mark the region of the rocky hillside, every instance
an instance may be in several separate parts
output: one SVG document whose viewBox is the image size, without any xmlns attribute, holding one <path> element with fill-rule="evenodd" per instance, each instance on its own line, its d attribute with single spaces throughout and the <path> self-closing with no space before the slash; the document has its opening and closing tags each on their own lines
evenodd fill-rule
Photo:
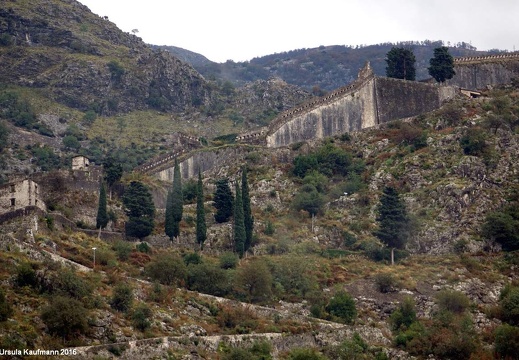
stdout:
<svg viewBox="0 0 519 360">
<path fill-rule="evenodd" d="M 434 48 L 444 45 L 442 41 L 427 41 L 405 42 L 394 44 L 390 43 L 358 47 L 338 46 L 322 46 L 318 48 L 300 49 L 258 57 L 246 62 L 237 62 L 229 61 L 221 64 L 204 61 L 198 61 L 201 56 L 195 56 L 186 50 L 167 46 L 160 47 L 185 60 L 191 64 L 202 74 L 206 77 L 212 77 L 223 80 L 227 80 L 239 85 L 259 79 L 267 79 L 273 76 L 279 77 L 289 83 L 303 88 L 308 91 L 314 91 L 316 95 L 323 91 L 331 91 L 354 81 L 359 70 L 364 66 L 366 61 L 369 61 L 376 75 L 385 76 L 386 72 L 385 58 L 387 53 L 394 46 L 402 46 L 412 49 L 416 57 L 417 79 L 424 79 L 429 78 L 428 72 L 429 60 L 433 55 Z M 450 53 L 454 56 L 477 56 L 490 53 L 480 51 L 466 43 L 460 43 L 450 47 Z"/>
<path fill-rule="evenodd" d="M 1 69 L 0 82 L 45 90 L 49 97 L 70 107 L 84 111 L 93 109 L 99 114 L 112 114 L 150 108 L 164 110 L 183 111 L 190 107 L 212 104 L 212 88 L 194 69 L 167 53 L 153 51 L 137 37 L 121 31 L 113 23 L 90 12 L 88 8 L 75 1 L 42 0 L 37 3 L 17 2 L 2 0 L 0 14 L 0 31 L 2 35 L 0 50 Z"/>
</svg>

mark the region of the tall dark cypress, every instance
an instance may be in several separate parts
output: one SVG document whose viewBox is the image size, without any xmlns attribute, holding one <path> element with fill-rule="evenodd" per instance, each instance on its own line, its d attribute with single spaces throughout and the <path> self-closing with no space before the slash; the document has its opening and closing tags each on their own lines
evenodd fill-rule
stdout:
<svg viewBox="0 0 519 360">
<path fill-rule="evenodd" d="M 174 226 L 174 221 L 172 215 L 172 189 L 168 190 L 168 191 L 166 203 L 165 218 L 165 233 L 172 241 L 174 232 L 173 230 Z"/>
<path fill-rule="evenodd" d="M 105 187 L 103 182 L 101 182 L 99 198 L 99 202 L 97 214 L 96 219 L 96 228 L 101 229 L 99 228 L 104 228 L 108 224 L 107 203 L 107 196 Z"/>
<path fill-rule="evenodd" d="M 204 202 L 203 186 L 201 173 L 199 169 L 197 188 L 197 196 L 196 219 L 196 237 L 197 241 L 200 245 L 201 249 L 207 237 L 206 228 Z"/>
<path fill-rule="evenodd" d="M 172 215 L 173 221 L 173 237 L 178 237 L 180 233 L 180 221 L 182 220 L 183 210 L 183 200 L 182 187 L 181 180 L 180 167 L 177 160 L 175 160 L 174 175 L 173 181 L 172 198 Z"/>
<path fill-rule="evenodd" d="M 180 231 L 180 227 L 179 225 L 182 218 L 183 206 L 183 201 L 181 179 L 180 170 L 179 165 L 177 160 L 175 160 L 172 188 L 168 191 L 168 195 L 166 203 L 165 224 L 165 233 L 172 239 L 179 236 Z"/>
<path fill-rule="evenodd" d="M 243 256 L 245 249 L 245 242 L 246 238 L 244 220 L 243 205 L 241 191 L 237 180 L 235 188 L 236 195 L 235 195 L 234 218 L 234 234 L 235 250 L 241 258 Z"/>
<path fill-rule="evenodd" d="M 253 228 L 254 224 L 254 219 L 252 215 L 251 208 L 251 204 L 250 199 L 248 182 L 247 175 L 247 170 L 244 166 L 242 173 L 242 197 L 244 218 L 244 222 L 246 237 L 244 246 L 244 250 L 247 251 L 250 247 L 252 243 Z"/>
</svg>

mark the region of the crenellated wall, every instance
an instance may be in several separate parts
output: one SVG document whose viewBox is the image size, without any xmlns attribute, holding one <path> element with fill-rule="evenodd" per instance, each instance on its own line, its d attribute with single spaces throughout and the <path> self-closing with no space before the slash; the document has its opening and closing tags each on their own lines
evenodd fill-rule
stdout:
<svg viewBox="0 0 519 360">
<path fill-rule="evenodd" d="M 482 58 L 479 62 L 474 59 L 478 58 L 469 58 L 465 61 L 460 61 L 455 63 L 455 68 L 456 74 L 452 79 L 447 81 L 447 84 L 465 89 L 476 90 L 483 89 L 490 85 L 492 86 L 511 83 L 513 78 L 519 78 L 519 57 L 505 57 L 496 59 Z"/>
<path fill-rule="evenodd" d="M 359 130 L 370 127 L 393 120 L 414 116 L 437 109 L 442 103 L 456 95 L 457 89 L 452 87 L 411 81 L 378 77 L 370 77 L 364 79 L 348 92 L 343 93 L 340 97 L 335 98 L 333 102 L 325 102 L 318 104 L 313 108 L 286 119 L 283 123 L 278 124 L 269 130 L 266 137 L 266 146 L 271 147 L 281 147 L 297 142 L 311 140 Z"/>
</svg>

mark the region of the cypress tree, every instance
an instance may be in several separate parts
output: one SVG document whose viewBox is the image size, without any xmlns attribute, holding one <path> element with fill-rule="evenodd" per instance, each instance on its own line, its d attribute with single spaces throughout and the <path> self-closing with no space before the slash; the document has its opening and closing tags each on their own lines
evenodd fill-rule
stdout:
<svg viewBox="0 0 519 360">
<path fill-rule="evenodd" d="M 168 237 L 172 240 L 173 239 L 174 229 L 173 231 L 174 224 L 173 226 L 174 221 L 172 215 L 172 189 L 168 190 L 168 191 L 166 203 L 165 218 L 165 232 Z"/>
<path fill-rule="evenodd" d="M 182 220 L 183 206 L 183 200 L 181 180 L 180 170 L 179 165 L 177 160 L 175 160 L 173 179 L 172 188 L 168 193 L 168 197 L 166 203 L 165 226 L 165 233 L 172 239 L 179 236 L 180 230 L 180 221 Z"/>
<path fill-rule="evenodd" d="M 391 264 L 394 264 L 394 248 L 401 248 L 406 244 L 409 234 L 409 220 L 404 202 L 400 198 L 396 190 L 392 187 L 386 187 L 383 191 L 378 208 L 378 215 L 376 219 L 379 223 L 379 229 L 374 234 L 386 245 L 391 248 Z"/>
<path fill-rule="evenodd" d="M 243 256 L 245 249 L 246 234 L 245 231 L 244 217 L 242 197 L 241 191 L 237 181 L 235 186 L 236 196 L 234 210 L 234 234 L 235 250 L 241 258 Z"/>
<path fill-rule="evenodd" d="M 244 222 L 246 237 L 244 246 L 244 250 L 247 251 L 250 247 L 252 243 L 253 228 L 254 220 L 252 215 L 248 183 L 247 174 L 247 170 L 244 166 L 242 173 L 242 185 L 241 187 L 244 218 Z"/>
<path fill-rule="evenodd" d="M 134 236 L 140 239 L 148 235 L 153 231 L 154 225 L 155 208 L 151 194 L 148 188 L 143 184 L 137 181 L 132 181 L 129 186 L 125 190 L 123 200 L 125 211 L 129 219 L 128 220 L 125 225 L 126 236 Z"/>
<path fill-rule="evenodd" d="M 174 175 L 173 183 L 172 200 L 172 216 L 174 221 L 173 236 L 178 238 L 180 231 L 180 221 L 182 220 L 183 210 L 183 200 L 182 187 L 181 180 L 180 167 L 177 160 L 175 160 Z"/>
<path fill-rule="evenodd" d="M 197 188 L 197 196 L 196 219 L 196 237 L 197 241 L 200 245 L 201 249 L 202 248 L 207 236 L 206 231 L 205 213 L 204 204 L 203 186 L 201 173 L 199 169 Z"/>
<path fill-rule="evenodd" d="M 99 198 L 99 202 L 97 214 L 96 219 L 96 228 L 100 229 L 106 227 L 108 223 L 107 204 L 107 196 L 105 187 L 103 182 L 101 182 Z"/>
<path fill-rule="evenodd" d="M 216 181 L 216 187 L 214 195 L 214 202 L 213 204 L 217 211 L 214 216 L 216 222 L 221 223 L 225 222 L 229 220 L 233 213 L 233 196 L 228 183 L 228 179 L 224 178 Z"/>
</svg>

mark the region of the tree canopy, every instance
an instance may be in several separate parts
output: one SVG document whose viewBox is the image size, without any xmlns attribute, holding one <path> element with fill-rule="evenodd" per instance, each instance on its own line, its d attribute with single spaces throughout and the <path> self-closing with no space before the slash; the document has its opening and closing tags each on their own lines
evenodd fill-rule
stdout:
<svg viewBox="0 0 519 360">
<path fill-rule="evenodd" d="M 165 233 L 172 239 L 178 237 L 180 233 L 180 221 L 182 220 L 183 208 L 183 200 L 181 179 L 180 168 L 177 160 L 175 160 L 174 173 L 172 188 L 168 193 L 166 204 L 165 223 Z"/>
<path fill-rule="evenodd" d="M 392 78 L 410 80 L 414 81 L 416 76 L 416 59 L 414 54 L 412 50 L 401 47 L 394 47 L 386 54 L 386 58 L 385 60 L 387 64 L 386 71 L 386 76 Z"/>
<path fill-rule="evenodd" d="M 242 197 L 240 187 L 236 181 L 235 190 L 236 196 L 235 200 L 234 213 L 234 234 L 235 250 L 241 258 L 245 252 L 246 230 L 245 232 L 244 215 Z"/>
<path fill-rule="evenodd" d="M 96 228 L 103 228 L 107 226 L 109 220 L 107 210 L 107 199 L 106 190 L 103 182 L 101 182 L 99 198 L 98 210 L 96 218 Z"/>
<path fill-rule="evenodd" d="M 233 214 L 233 195 L 229 187 L 228 178 L 216 180 L 216 189 L 214 195 L 214 202 L 213 204 L 217 211 L 214 216 L 217 223 L 222 223 L 228 221 Z"/>
<path fill-rule="evenodd" d="M 449 53 L 449 51 L 447 47 L 442 46 L 434 49 L 434 53 L 433 58 L 430 59 L 430 67 L 428 67 L 429 74 L 438 82 L 442 83 L 451 78 L 455 75 L 454 66 L 454 62 L 453 58 Z"/>
<path fill-rule="evenodd" d="M 123 202 L 125 207 L 125 211 L 129 219 L 126 223 L 125 230 L 127 236 L 133 236 L 141 239 L 148 235 L 152 232 L 154 225 L 154 221 L 155 207 L 149 189 L 143 184 L 137 181 L 132 181 L 125 191 L 123 198 Z"/>
<path fill-rule="evenodd" d="M 244 250 L 247 251 L 250 247 L 252 243 L 253 228 L 254 224 L 254 219 L 252 215 L 251 204 L 249 190 L 248 182 L 247 171 L 246 167 L 244 167 L 242 173 L 242 184 L 241 188 L 244 219 L 245 232 L 246 236 L 244 247 Z"/>
<path fill-rule="evenodd" d="M 199 171 L 198 177 L 196 197 L 197 198 L 196 207 L 196 236 L 197 242 L 202 249 L 203 244 L 207 237 L 207 230 L 205 218 L 204 198 L 203 189 L 203 185 L 202 181 L 201 172 Z"/>
</svg>

